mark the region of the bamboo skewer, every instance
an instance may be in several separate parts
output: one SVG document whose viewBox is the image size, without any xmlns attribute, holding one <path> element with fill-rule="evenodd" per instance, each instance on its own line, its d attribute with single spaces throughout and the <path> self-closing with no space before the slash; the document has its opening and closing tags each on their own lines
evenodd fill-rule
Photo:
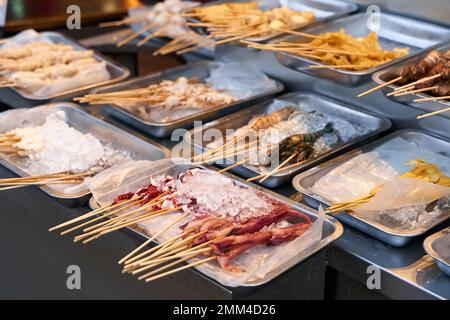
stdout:
<svg viewBox="0 0 450 320">
<path fill-rule="evenodd" d="M 304 162 L 299 162 L 292 164 L 288 166 L 282 168 L 277 172 L 279 173 L 290 170 L 291 169 L 298 167 L 304 164 L 302 163 Z M 251 182 L 255 180 L 257 180 L 265 176 L 267 174 L 261 174 L 254 177 L 252 177 L 246 180 L 246 181 Z"/>
<path fill-rule="evenodd" d="M 450 99 L 450 95 L 447 96 L 435 97 L 422 98 L 413 100 L 413 102 L 419 102 L 436 101 L 445 100 Z"/>
<path fill-rule="evenodd" d="M 143 34 L 148 31 L 155 27 L 156 24 L 154 23 L 150 23 L 152 24 L 149 24 L 138 31 L 133 33 L 124 39 L 122 40 L 117 43 L 117 47 L 121 47 L 127 44 Z"/>
<path fill-rule="evenodd" d="M 161 278 L 178 272 L 195 266 L 200 265 L 213 260 L 217 258 L 216 256 L 212 256 L 199 261 L 194 262 L 182 267 L 177 268 L 173 270 L 154 276 L 145 280 L 147 283 Z"/>
<path fill-rule="evenodd" d="M 141 266 L 146 267 L 139 269 L 133 271 L 132 274 L 136 274 L 154 267 L 159 264 L 173 259 L 175 255 L 180 256 L 184 255 L 188 255 L 194 252 L 198 252 L 200 250 L 204 250 L 206 247 L 211 244 L 219 240 L 224 238 L 226 236 L 221 236 L 216 238 L 200 244 L 192 247 L 185 251 L 178 253 L 183 250 L 175 249 L 177 250 L 168 251 L 169 254 L 163 254 L 151 260 L 148 260 L 139 264 Z M 213 248 L 207 248 L 206 249 L 210 250 Z M 184 246 L 180 247 L 183 248 Z"/>
<path fill-rule="evenodd" d="M 281 168 L 288 163 L 295 157 L 298 156 L 299 152 L 295 152 L 289 157 L 273 170 L 263 177 L 259 182 L 260 183 L 264 182 L 266 180 L 274 174 L 276 174 L 280 168 Z"/>
<path fill-rule="evenodd" d="M 124 210 L 133 206 L 138 205 L 141 200 L 140 200 L 127 204 L 127 205 L 111 211 L 106 213 L 93 219 L 71 228 L 60 233 L 62 236 L 70 233 L 74 231 L 78 230 L 95 222 L 105 218 L 114 214 L 120 211 Z M 95 215 L 99 214 L 100 213 L 96 213 Z"/>
<path fill-rule="evenodd" d="M 384 83 L 370 89 L 357 95 L 358 98 L 360 98 L 369 94 L 382 88 L 399 81 L 404 78 L 401 76 L 400 76 L 396 78 Z"/>
<path fill-rule="evenodd" d="M 128 260 L 138 252 L 148 245 L 163 233 L 181 221 L 189 215 L 189 213 L 185 213 L 180 217 L 173 222 L 167 225 L 161 230 L 155 234 L 150 238 L 135 249 L 124 257 L 117 263 L 121 264 L 126 263 L 127 259 Z"/>
<path fill-rule="evenodd" d="M 174 243 L 176 241 L 188 234 L 189 232 L 186 231 L 181 234 L 170 239 L 140 254 L 132 258 L 125 262 L 125 265 L 128 266 L 133 264 L 138 260 L 144 256 L 148 255 L 153 252 L 155 252 Z"/>
<path fill-rule="evenodd" d="M 393 92 L 389 93 L 388 96 L 393 95 L 400 92 L 401 91 L 403 91 L 411 89 L 416 85 L 424 82 L 438 78 L 441 76 L 441 73 L 435 75 L 423 78 L 409 84 L 407 84 L 403 86 L 395 88 Z"/>
<path fill-rule="evenodd" d="M 128 264 L 128 268 L 132 268 L 134 266 L 141 266 L 143 263 L 151 260 L 161 256 L 164 254 L 180 248 L 187 245 L 193 241 L 195 239 L 207 233 L 208 229 L 203 231 L 198 233 L 190 236 L 178 242 L 175 242 L 176 240 L 170 244 L 166 246 L 164 245 L 150 255 L 141 259 L 137 260 L 130 264 Z M 177 240 L 183 238 L 187 233 L 185 232 L 180 235 L 179 235 Z"/>
<path fill-rule="evenodd" d="M 419 93 L 428 91 L 437 89 L 440 87 L 438 86 L 433 86 L 431 87 L 424 88 L 420 89 L 417 89 L 409 91 L 403 91 L 399 93 L 395 94 L 394 93 L 394 97 L 404 96 L 405 95 Z"/>
<path fill-rule="evenodd" d="M 447 108 L 446 108 L 432 112 L 418 116 L 417 115 L 417 119 L 421 119 L 436 115 L 447 112 L 450 112 L 450 107 L 449 107 Z"/>
<path fill-rule="evenodd" d="M 75 223 L 86 219 L 90 217 L 118 207 L 133 201 L 136 201 L 136 203 L 141 200 L 142 200 L 142 198 L 138 199 L 131 199 L 121 202 L 117 204 L 108 206 L 103 208 L 99 208 L 95 210 L 89 212 L 79 217 L 72 219 L 69 221 L 60 224 L 49 229 L 49 232 L 51 232 Z"/>
<path fill-rule="evenodd" d="M 97 231 L 97 235 L 93 236 L 92 237 L 85 240 L 83 240 L 83 244 L 85 244 L 94 240 L 102 236 L 112 232 L 116 231 L 125 227 L 139 223 L 139 222 L 153 218 L 170 213 L 181 209 L 181 207 L 176 207 L 178 208 L 166 209 L 154 212 L 150 212 L 150 213 L 137 218 L 135 218 L 120 224 L 105 228 L 103 231 L 95 230 Z M 83 236 L 79 236 L 78 240 L 74 242 L 76 242 L 86 238 L 85 235 L 81 235 Z"/>
<path fill-rule="evenodd" d="M 321 36 L 310 34 L 302 32 L 291 30 L 286 29 L 282 28 L 274 28 L 274 30 L 284 33 L 292 34 L 293 35 L 297 35 L 303 37 L 314 39 L 318 39 L 322 37 Z"/>
<path fill-rule="evenodd" d="M 190 259 L 196 256 L 196 254 L 191 254 L 191 255 L 175 261 L 171 263 L 157 269 L 141 276 L 137 278 L 139 279 L 137 280 L 142 280 L 148 278 L 154 274 L 158 273 L 171 267 L 177 265 Z"/>
</svg>

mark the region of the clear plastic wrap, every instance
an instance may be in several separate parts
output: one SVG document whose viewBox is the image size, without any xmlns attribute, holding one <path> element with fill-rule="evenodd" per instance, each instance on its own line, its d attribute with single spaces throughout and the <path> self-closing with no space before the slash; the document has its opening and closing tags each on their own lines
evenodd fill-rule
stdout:
<svg viewBox="0 0 450 320">
<path fill-rule="evenodd" d="M 96 171 L 108 167 L 127 162 L 132 159 L 132 155 L 129 151 L 115 149 L 111 144 L 89 134 L 84 135 L 86 139 L 80 140 L 78 145 L 75 140 L 78 136 L 83 134 L 72 129 L 69 123 L 69 128 L 64 127 L 59 130 L 55 127 L 53 132 L 52 127 L 48 125 L 42 131 L 47 131 L 47 134 L 41 136 L 35 133 L 29 137 L 37 143 L 40 142 L 47 146 L 42 152 L 29 152 L 29 155 L 1 155 L 20 169 L 30 175 L 35 175 L 51 173 L 56 173 L 69 170 L 76 170 L 76 168 L 87 168 Z M 20 128 L 31 128 L 41 126 L 47 122 L 50 118 L 56 121 L 66 121 L 66 113 L 52 105 L 44 105 L 30 109 L 16 109 L 10 110 L 0 113 L 0 132 L 3 133 Z M 57 192 L 68 194 L 75 194 L 87 191 L 89 178 L 86 178 L 83 183 L 75 185 L 49 185 L 49 187 Z M 66 139 L 62 139 L 61 134 L 74 131 L 71 135 L 71 142 Z M 46 140 L 54 133 L 55 139 Z M 82 141 L 90 141 L 93 143 L 83 144 Z M 94 151 L 98 146 L 99 150 Z M 43 140 L 38 139 L 40 136 Z"/>
<path fill-rule="evenodd" d="M 18 72 L 13 72 L 7 73 L 4 75 L 18 84 L 18 89 L 25 91 L 34 97 L 39 98 L 51 97 L 60 93 L 86 86 L 91 84 L 100 83 L 104 81 L 110 80 L 111 76 L 104 61 L 103 62 L 97 61 L 97 63 L 92 63 L 80 65 L 76 63 L 67 65 L 59 64 L 65 68 L 71 68 L 77 72 L 72 76 L 67 77 L 59 76 L 57 71 L 48 71 L 43 74 L 43 78 L 37 77 L 36 71 Z M 42 42 L 53 43 L 53 41 L 44 35 L 32 29 L 28 29 L 8 39 L 0 48 L 19 48 L 33 42 Z M 24 60 L 32 59 L 31 57 Z"/>
<path fill-rule="evenodd" d="M 230 63 L 228 64 L 224 64 L 212 71 L 210 75 L 205 81 L 209 83 L 216 89 L 224 90 L 228 92 L 238 99 L 243 99 L 266 92 L 274 90 L 277 86 L 276 82 L 272 80 L 263 73 L 247 65 L 239 63 Z"/>
<path fill-rule="evenodd" d="M 290 260 L 315 243 L 321 241 L 322 231 L 325 215 L 322 211 L 311 227 L 301 236 L 294 240 L 281 245 L 268 247 L 264 246 L 258 246 L 245 252 L 232 262 L 246 272 L 233 272 L 222 269 L 214 262 L 195 267 L 208 276 L 225 285 L 233 287 L 239 286 L 250 280 L 262 278 L 270 272 Z M 109 205 L 118 194 L 136 190 L 149 184 L 151 175 L 168 174 L 174 176 L 190 168 L 192 164 L 184 159 L 171 158 L 152 162 L 141 161 L 106 170 L 91 180 L 90 189 L 96 201 L 102 206 Z M 148 236 L 156 233 L 170 223 L 175 221 L 180 216 L 179 212 L 158 217 L 139 224 L 139 228 L 144 230 Z M 158 242 L 163 242 L 181 233 L 179 227 L 187 222 L 189 218 L 185 219 L 158 237 Z"/>
<path fill-rule="evenodd" d="M 429 163 L 436 164 L 443 173 L 448 175 L 449 169 L 448 164 L 449 158 L 443 155 L 435 153 L 422 146 L 401 138 L 395 138 L 370 152 L 359 155 L 345 162 L 318 180 L 311 188 L 311 192 L 331 203 L 345 202 L 368 195 L 375 187 L 383 185 L 375 196 L 367 203 L 354 210 L 354 214 L 358 217 L 375 221 L 393 229 L 402 230 L 409 230 L 424 229 L 428 227 L 437 219 L 450 214 L 449 198 L 450 194 L 450 188 L 413 178 L 402 178 L 401 175 L 411 170 L 412 166 L 405 163 L 411 160 L 421 159 Z"/>
</svg>

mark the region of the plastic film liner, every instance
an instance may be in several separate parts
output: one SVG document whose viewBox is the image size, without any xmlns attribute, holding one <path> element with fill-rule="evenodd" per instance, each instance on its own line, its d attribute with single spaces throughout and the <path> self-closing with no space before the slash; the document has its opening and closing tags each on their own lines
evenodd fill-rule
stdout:
<svg viewBox="0 0 450 320">
<path fill-rule="evenodd" d="M 413 141 L 408 141 L 402 138 L 396 138 L 377 148 L 372 152 L 359 155 L 349 160 L 319 179 L 311 189 L 313 193 L 332 203 L 348 201 L 357 198 L 368 195 L 373 188 L 383 185 L 380 191 L 367 203 L 355 210 L 355 215 L 361 218 L 372 220 L 394 229 L 403 230 L 413 230 L 426 228 L 443 215 L 450 214 L 449 198 L 450 194 L 450 188 L 412 178 L 399 178 L 402 174 L 410 171 L 412 167 L 404 163 L 411 160 L 420 159 L 437 165 L 443 173 L 448 174 L 449 170 L 448 164 L 449 158 L 445 156 L 431 151 Z"/>
<path fill-rule="evenodd" d="M 109 80 L 111 76 L 109 73 L 105 62 L 98 62 L 100 63 L 80 67 L 77 74 L 71 77 L 54 79 L 49 83 L 44 85 L 40 82 L 31 82 L 23 75 L 29 73 L 12 72 L 7 75 L 24 87 L 22 89 L 28 92 L 37 98 L 43 98 L 56 95 L 63 92 L 86 86 L 91 84 L 98 83 Z M 7 42 L 3 45 L 0 48 L 18 48 L 32 42 L 44 42 L 53 43 L 53 41 L 44 35 L 41 34 L 32 29 L 23 31 L 13 37 L 9 38 Z"/>
<path fill-rule="evenodd" d="M 307 248 L 321 240 L 323 224 L 325 216 L 323 210 L 314 223 L 303 235 L 292 241 L 281 245 L 268 247 L 264 246 L 258 246 L 249 250 L 233 260 L 234 264 L 241 268 L 242 272 L 232 272 L 224 270 L 214 262 L 196 266 L 198 270 L 226 286 L 235 287 L 252 280 L 264 278 L 269 273 L 301 253 Z M 90 185 L 90 189 L 96 201 L 102 206 L 109 205 L 117 195 L 136 190 L 149 184 L 151 175 L 168 174 L 174 176 L 190 168 L 192 164 L 184 159 L 171 158 L 159 160 L 154 162 L 140 161 L 106 170 L 92 179 Z M 173 213 L 151 219 L 138 225 L 149 236 L 156 233 L 180 217 L 180 213 Z M 158 237 L 158 242 L 163 242 L 180 234 L 180 226 L 188 222 L 188 217 Z M 191 262 L 198 260 L 194 258 Z"/>
<path fill-rule="evenodd" d="M 3 133 L 18 128 L 41 126 L 45 123 L 47 117 L 51 114 L 60 111 L 52 106 L 54 105 L 45 105 L 28 109 L 14 109 L 5 111 L 0 114 L 0 132 Z M 75 185 L 47 185 L 53 190 L 65 194 L 76 194 L 88 190 L 88 186 L 91 178 L 86 178 L 83 183 Z M 18 155 L 1 155 L 4 157 L 28 174 L 32 175 L 28 161 L 33 161 Z M 51 174 L 55 172 L 47 172 Z"/>
<path fill-rule="evenodd" d="M 247 65 L 238 63 L 221 64 L 218 68 L 214 69 L 206 80 L 206 82 L 210 83 L 214 89 L 226 91 L 238 99 L 243 99 L 270 91 L 274 90 L 277 86 L 275 81 L 272 80 L 263 73 Z"/>
</svg>

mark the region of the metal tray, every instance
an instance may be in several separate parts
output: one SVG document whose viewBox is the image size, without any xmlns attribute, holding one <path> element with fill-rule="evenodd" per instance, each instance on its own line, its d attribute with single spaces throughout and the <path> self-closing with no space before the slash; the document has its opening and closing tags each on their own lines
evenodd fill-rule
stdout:
<svg viewBox="0 0 450 320">
<path fill-rule="evenodd" d="M 206 122 L 231 113 L 246 107 L 256 102 L 259 102 L 272 97 L 284 90 L 284 85 L 276 80 L 277 88 L 271 91 L 256 95 L 227 105 L 193 114 L 180 119 L 164 123 L 160 122 L 148 122 L 126 110 L 117 106 L 111 105 L 104 105 L 105 112 L 153 136 L 160 137 L 165 137 L 170 136 L 175 129 L 182 128 L 189 129 L 194 126 L 194 121 L 199 121 Z M 210 74 L 211 70 L 217 63 L 206 61 L 200 61 L 200 62 L 170 69 L 143 77 L 138 78 L 125 82 L 93 90 L 92 93 L 99 93 L 112 92 L 120 90 L 124 90 L 147 86 L 154 83 L 158 83 L 164 80 L 174 80 L 182 76 L 189 78 L 196 78 L 200 80 L 206 79 Z"/>
<path fill-rule="evenodd" d="M 306 25 L 305 26 L 322 21 L 327 21 L 351 14 L 353 12 L 357 11 L 358 7 L 356 4 L 351 3 L 338 0 L 262 0 L 256 1 L 260 3 L 260 8 L 263 10 L 269 10 L 278 7 L 285 6 L 296 11 L 310 11 L 314 13 L 316 17 L 316 20 Z M 263 36 L 246 38 L 248 40 L 258 42 L 264 42 L 279 36 L 284 33 L 274 33 L 274 34 Z M 207 3 L 203 6 L 209 6 L 232 2 L 234 3 L 249 2 L 249 0 L 221 0 Z M 192 28 L 202 34 L 207 35 L 206 28 Z M 194 18 L 188 18 L 192 22 L 201 22 L 201 20 Z"/>
<path fill-rule="evenodd" d="M 48 104 L 56 109 L 65 111 L 67 116 L 67 123 L 72 127 L 84 133 L 90 133 L 104 142 L 112 143 L 114 147 L 132 152 L 137 160 L 157 160 L 165 157 L 170 153 L 167 149 L 157 144 L 151 144 L 142 140 L 103 121 L 85 112 L 76 104 L 64 102 L 57 102 Z M 64 194 L 56 191 L 47 186 L 42 186 L 41 189 L 51 197 L 67 206 L 71 207 L 82 206 L 86 204 L 89 198 L 90 191 L 88 190 L 75 194 Z M 20 176 L 30 176 L 26 172 L 19 168 L 13 158 L 0 157 L 0 163 L 15 173 Z"/>
<path fill-rule="evenodd" d="M 344 229 L 341 223 L 335 219 L 329 216 L 326 216 L 324 222 L 321 240 L 299 253 L 283 265 L 267 274 L 263 279 L 259 279 L 249 280 L 240 287 L 255 287 L 263 285 L 269 282 L 289 269 L 305 260 L 320 250 L 321 250 L 339 238 L 342 234 Z M 234 176 L 225 173 L 226 176 L 234 180 L 238 185 L 249 186 L 261 191 L 272 198 L 289 205 L 293 208 L 309 216 L 314 221 L 316 220 L 318 213 L 317 211 L 299 203 L 291 200 L 276 193 L 253 184 Z M 159 172 L 159 174 L 169 174 L 176 176 L 177 174 L 192 168 L 195 166 L 188 164 L 178 164 L 164 172 Z M 144 241 L 148 240 L 149 236 L 140 229 L 134 227 L 128 228 L 128 226 L 125 230 L 136 236 L 137 235 Z M 89 203 L 92 209 L 98 208 L 98 205 L 92 197 Z M 194 167 L 202 168 L 207 170 L 214 171 L 212 167 L 198 166 Z M 159 242 L 153 241 L 154 246 Z"/>
<path fill-rule="evenodd" d="M 404 60 L 440 44 L 444 41 L 450 39 L 450 29 L 413 19 L 391 14 L 382 13 L 380 20 L 381 26 L 378 32 L 379 42 L 383 48 L 391 50 L 395 48 L 410 47 L 410 52 L 407 56 L 393 60 L 379 66 L 363 71 L 354 71 L 334 69 L 310 69 L 309 65 L 323 65 L 320 62 L 292 54 L 280 52 L 276 54 L 277 59 L 284 65 L 289 68 L 314 76 L 320 77 L 326 79 L 348 86 L 355 86 L 361 83 L 370 81 L 371 75 L 375 72 Z M 305 28 L 301 31 L 312 34 L 317 34 L 327 32 L 337 32 L 341 29 L 345 29 L 350 34 L 357 37 L 366 36 L 370 31 L 367 25 L 368 16 L 364 13 L 360 13 L 329 22 L 320 23 L 310 27 Z M 273 40 L 270 42 L 289 41 L 307 42 L 309 40 L 299 36 L 287 35 Z"/>
<path fill-rule="evenodd" d="M 339 146 L 322 154 L 316 158 L 295 169 L 273 175 L 263 182 L 264 187 L 274 188 L 284 184 L 290 182 L 295 175 L 308 169 L 324 161 L 329 158 L 368 141 L 375 139 L 383 132 L 391 128 L 391 122 L 387 119 L 348 105 L 322 96 L 310 93 L 294 92 L 279 97 L 276 99 L 294 103 L 294 105 L 311 105 L 316 110 L 326 114 L 331 114 L 346 120 L 377 127 L 377 129 L 362 136 Z M 257 114 L 265 114 L 274 100 L 270 100 L 226 117 L 216 120 L 201 127 L 192 129 L 185 135 L 184 142 L 194 147 L 194 152 L 199 153 L 205 150 L 205 146 L 197 144 L 194 138 L 202 135 L 203 130 L 207 130 L 212 129 L 219 130 L 224 134 L 227 129 L 237 129 L 247 124 L 249 120 Z M 241 165 L 229 170 L 238 175 L 246 178 L 250 178 L 261 174 L 261 172 L 257 172 L 245 165 Z M 225 163 L 216 165 L 224 167 L 234 163 L 230 160 Z"/>
<path fill-rule="evenodd" d="M 397 97 L 393 96 L 388 96 L 389 99 L 427 112 L 437 111 L 446 108 L 450 108 L 450 101 L 428 101 L 420 103 L 412 101 L 419 98 L 429 98 L 434 96 L 424 93 L 417 93 Z M 378 84 L 382 84 L 397 77 L 404 66 L 411 63 L 416 63 L 425 57 L 429 51 L 426 51 L 421 54 L 411 58 L 403 62 L 377 72 L 371 78 Z M 398 87 L 395 83 L 382 88 L 383 93 L 386 94 Z M 450 50 L 450 45 L 448 42 L 447 44 L 438 47 L 435 49 L 442 52 Z M 450 112 L 439 114 L 439 116 L 450 118 Z"/>
<path fill-rule="evenodd" d="M 105 81 L 85 86 L 53 95 L 44 97 L 36 97 L 26 91 L 14 88 L 0 88 L 0 101 L 9 106 L 15 108 L 31 107 L 57 101 L 69 100 L 74 97 L 83 95 L 93 88 L 99 86 L 111 84 L 120 81 L 122 81 L 129 77 L 130 73 L 128 69 L 95 51 L 93 58 L 106 62 L 108 70 L 111 76 L 110 80 Z M 74 40 L 60 33 L 54 32 L 42 32 L 41 35 L 43 35 L 55 43 L 62 43 L 73 47 L 78 50 L 88 50 L 80 45 Z"/>
<path fill-rule="evenodd" d="M 401 130 L 392 133 L 380 139 L 362 147 L 351 151 L 296 176 L 293 181 L 293 185 L 296 190 L 303 194 L 305 203 L 316 209 L 321 204 L 325 207 L 329 207 L 330 203 L 325 199 L 310 192 L 309 188 L 314 185 L 316 181 L 338 166 L 362 153 L 368 152 L 393 139 L 399 137 L 403 138 L 408 141 L 413 141 L 436 153 L 445 154 L 450 156 L 450 141 L 444 140 L 440 138 L 430 135 L 424 131 L 416 130 Z M 338 220 L 393 246 L 398 247 L 404 246 L 410 242 L 415 238 L 427 232 L 450 217 L 450 214 L 444 215 L 428 228 L 408 231 L 401 231 L 393 229 L 376 222 L 363 219 L 343 212 L 336 215 Z"/>
<path fill-rule="evenodd" d="M 450 277 L 450 252 L 446 253 L 442 252 L 445 245 L 448 247 L 450 244 L 450 228 L 447 228 L 436 233 L 426 238 L 423 244 L 424 248 L 428 255 L 432 257 L 435 261 L 440 270 L 445 274 Z"/>
</svg>

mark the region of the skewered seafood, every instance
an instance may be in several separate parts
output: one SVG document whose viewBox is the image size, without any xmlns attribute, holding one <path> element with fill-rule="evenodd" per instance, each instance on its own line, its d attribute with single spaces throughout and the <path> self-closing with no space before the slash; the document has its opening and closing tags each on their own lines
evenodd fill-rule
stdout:
<svg viewBox="0 0 450 320">
<path fill-rule="evenodd" d="M 299 112 L 298 107 L 288 106 L 267 115 L 258 116 L 249 121 L 248 125 L 238 130 L 221 145 L 219 140 L 208 145 L 209 150 L 217 150 L 213 153 L 207 151 L 204 160 L 232 157 L 237 156 L 238 160 L 242 156 L 242 162 L 255 167 L 259 170 L 266 171 L 271 164 L 283 162 L 295 153 L 297 162 L 307 160 L 326 151 L 330 148 L 342 143 L 339 132 L 334 130 L 332 123 L 325 123 L 324 115 L 316 112 Z M 246 142 L 246 137 L 250 138 L 250 142 Z M 338 120 L 330 117 L 330 120 L 336 121 Z M 348 122 L 345 126 L 352 126 Z M 279 155 L 274 159 L 274 155 Z"/>
<path fill-rule="evenodd" d="M 98 104 L 113 103 L 135 114 L 144 120 L 148 120 L 160 122 L 167 122 L 175 120 L 203 110 L 212 109 L 235 102 L 237 99 L 232 95 L 222 90 L 214 89 L 211 84 L 201 82 L 195 79 L 189 79 L 185 77 L 180 77 L 174 81 L 170 80 L 164 80 L 160 83 L 151 85 L 146 88 L 141 88 L 111 93 L 88 95 L 78 100 L 82 102 L 87 102 L 91 104 Z"/>
<path fill-rule="evenodd" d="M 108 70 L 105 62 L 99 61 L 94 58 L 94 52 L 91 50 L 77 50 L 73 47 L 68 45 L 53 43 L 50 41 L 42 41 L 42 36 L 32 30 L 22 32 L 22 33 L 8 40 L 0 49 L 0 69 L 3 78 L 0 82 L 0 86 L 4 86 L 17 88 L 31 94 L 36 97 L 47 97 L 52 96 L 81 87 L 109 80 L 111 76 Z"/>
<path fill-rule="evenodd" d="M 118 42 L 116 46 L 121 47 L 142 36 L 144 38 L 138 42 L 136 46 L 142 46 L 152 39 L 157 37 L 174 39 L 154 52 L 154 55 L 162 54 L 162 55 L 174 52 L 180 54 L 203 47 L 213 49 L 214 42 L 194 32 L 186 25 L 186 21 L 182 16 L 182 11 L 199 5 L 199 2 L 172 0 L 166 0 L 148 8 L 144 7 L 130 11 L 129 17 L 119 21 L 104 23 L 100 26 L 114 26 L 128 24 L 140 28 L 136 32 L 132 32 Z"/>
<path fill-rule="evenodd" d="M 310 68 L 337 68 L 357 71 L 370 69 L 406 55 L 410 52 L 408 48 L 395 48 L 391 51 L 383 49 L 380 44 L 376 33 L 372 32 L 365 37 L 356 38 L 342 30 L 339 32 L 329 32 L 316 35 L 312 35 L 293 31 L 289 33 L 313 39 L 309 42 L 296 42 L 280 41 L 276 43 L 266 44 L 258 44 L 253 42 L 243 41 L 249 46 L 262 50 L 266 50 L 284 52 L 305 57 L 320 62 L 319 65 L 310 66 Z"/>
<path fill-rule="evenodd" d="M 251 121 L 249 125 L 250 129 L 252 129 L 256 131 L 264 129 L 267 129 L 279 123 L 288 119 L 290 115 L 291 115 L 295 112 L 295 108 L 293 107 L 285 107 L 270 114 L 261 116 L 256 118 L 252 121 Z"/>
<path fill-rule="evenodd" d="M 283 162 L 295 153 L 297 155 L 296 162 L 299 162 L 307 160 L 313 155 L 314 151 L 314 143 L 325 134 L 329 134 L 334 131 L 332 123 L 328 123 L 324 128 L 318 131 L 310 133 L 304 134 L 298 134 L 292 135 L 287 138 L 283 140 L 279 143 L 280 161 Z"/>
</svg>

